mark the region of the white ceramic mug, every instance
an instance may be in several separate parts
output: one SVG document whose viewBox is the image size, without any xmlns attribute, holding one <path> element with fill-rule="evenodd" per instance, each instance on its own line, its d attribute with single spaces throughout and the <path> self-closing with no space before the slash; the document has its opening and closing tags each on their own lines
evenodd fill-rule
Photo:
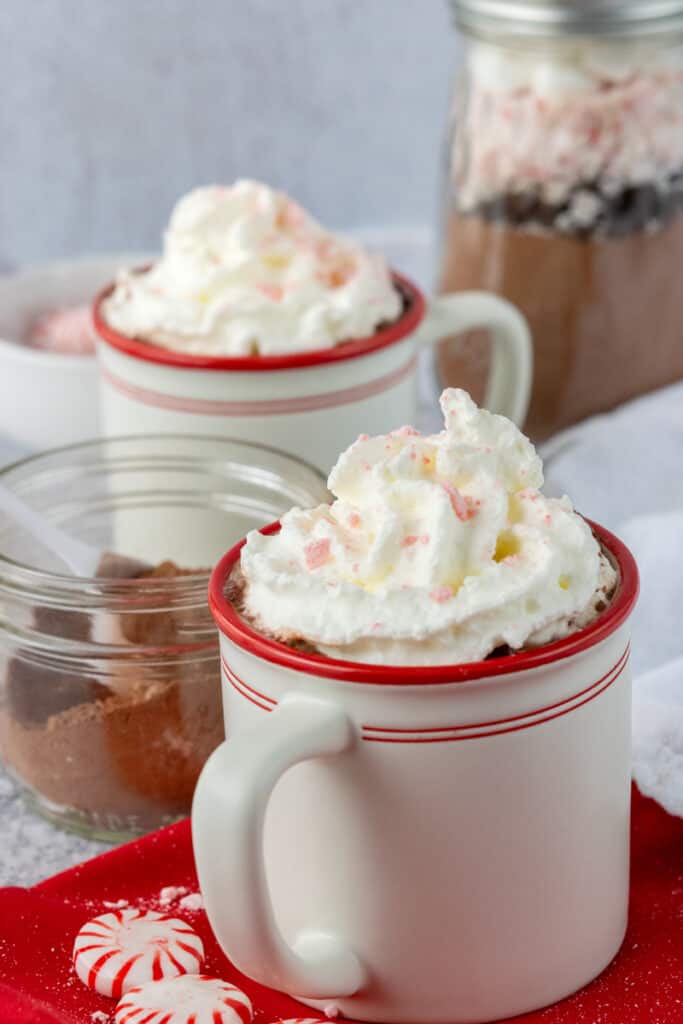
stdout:
<svg viewBox="0 0 683 1024">
<path fill-rule="evenodd" d="M 213 574 L 209 600 L 220 631 L 227 741 L 211 756 L 198 783 L 193 808 L 193 838 L 200 885 L 210 922 L 225 953 L 246 975 L 322 1009 L 332 1004 L 351 1019 L 391 1022 L 483 1022 L 524 1013 L 562 998 L 594 978 L 616 954 L 626 929 L 629 873 L 630 725 L 629 619 L 637 594 L 637 571 L 631 554 L 613 535 L 594 527 L 621 573 L 618 590 L 608 609 L 584 631 L 540 649 L 473 664 L 427 668 L 367 666 L 321 658 L 285 647 L 251 630 L 224 597 L 225 582 L 239 557 L 240 544 L 226 555 Z"/>
<path fill-rule="evenodd" d="M 402 418 L 413 423 L 416 410 L 415 370 L 419 346 L 477 327 L 490 330 L 493 341 L 492 367 L 485 404 L 521 424 L 528 405 L 532 366 L 532 352 L 528 328 L 521 314 L 506 301 L 487 293 L 471 292 L 439 297 L 428 305 L 416 286 L 396 273 L 393 280 L 404 299 L 404 312 L 396 322 L 379 330 L 371 337 L 315 352 L 301 352 L 285 356 L 208 357 L 176 352 L 119 334 L 108 325 L 102 314 L 102 303 L 112 288 L 106 289 L 94 302 L 94 319 L 99 339 L 103 431 L 106 436 L 133 433 L 188 433 L 220 436 L 271 444 L 302 457 L 327 473 L 342 449 L 357 437 L 359 422 L 369 434 L 388 432 Z"/>
</svg>

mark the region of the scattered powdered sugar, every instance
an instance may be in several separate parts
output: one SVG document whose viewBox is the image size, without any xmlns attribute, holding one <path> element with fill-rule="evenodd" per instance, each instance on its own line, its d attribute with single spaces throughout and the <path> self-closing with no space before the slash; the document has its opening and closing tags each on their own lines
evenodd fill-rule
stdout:
<svg viewBox="0 0 683 1024">
<path fill-rule="evenodd" d="M 102 901 L 103 906 L 109 909 L 118 909 L 127 908 L 129 905 L 128 901 L 122 898 L 116 901 Z"/>
<path fill-rule="evenodd" d="M 180 908 L 187 911 L 199 911 L 204 909 L 203 899 L 201 893 L 197 892 L 195 893 L 191 893 L 181 898 L 179 902 Z"/>
<path fill-rule="evenodd" d="M 91 1021 L 95 1024 L 107 1024 L 110 1020 L 110 1015 L 103 1011 L 99 1010 L 92 1012 L 91 1017 Z"/>
<path fill-rule="evenodd" d="M 157 898 L 159 905 L 163 907 L 168 907 L 175 903 L 180 908 L 187 911 L 199 911 L 204 909 L 203 899 L 199 892 L 191 892 L 187 886 L 166 886 L 161 889 Z"/>
<path fill-rule="evenodd" d="M 187 887 L 167 886 L 161 889 L 158 897 L 158 901 L 162 906 L 167 906 L 176 901 L 181 897 L 186 895 L 189 891 Z"/>
</svg>

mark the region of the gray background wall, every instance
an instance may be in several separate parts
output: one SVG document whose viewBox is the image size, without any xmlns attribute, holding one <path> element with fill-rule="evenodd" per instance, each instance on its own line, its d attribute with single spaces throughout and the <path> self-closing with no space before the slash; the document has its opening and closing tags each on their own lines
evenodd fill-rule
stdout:
<svg viewBox="0 0 683 1024">
<path fill-rule="evenodd" d="M 5 0 L 0 5 L 1 90 L 0 95 L 0 264 L 16 264 L 100 249 L 154 249 L 174 198 L 195 184 L 253 175 L 289 190 L 329 225 L 431 224 L 435 211 L 441 144 L 455 48 L 444 0 Z"/>
</svg>

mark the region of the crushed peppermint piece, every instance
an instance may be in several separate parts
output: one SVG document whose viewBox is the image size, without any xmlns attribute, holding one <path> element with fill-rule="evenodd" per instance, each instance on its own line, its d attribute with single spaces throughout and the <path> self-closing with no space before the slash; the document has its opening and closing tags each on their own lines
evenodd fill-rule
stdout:
<svg viewBox="0 0 683 1024">
<path fill-rule="evenodd" d="M 331 546 L 331 542 L 329 538 L 323 538 L 318 540 L 312 541 L 305 545 L 304 550 L 304 555 L 307 568 L 312 571 L 321 567 L 330 561 L 331 555 L 330 550 Z"/>
<path fill-rule="evenodd" d="M 204 909 L 204 903 L 201 893 L 198 892 L 194 893 L 190 893 L 181 898 L 179 902 L 180 908 L 187 911 L 199 911 Z"/>
<path fill-rule="evenodd" d="M 282 286 L 265 283 L 258 286 L 260 292 L 265 296 L 273 301 L 277 302 L 281 301 L 284 295 L 284 290 Z"/>
<path fill-rule="evenodd" d="M 405 548 L 410 547 L 418 543 L 419 539 L 417 535 L 413 534 L 408 535 L 404 536 L 401 542 L 401 547 Z"/>
<path fill-rule="evenodd" d="M 481 504 L 481 500 L 473 500 L 470 496 L 462 494 L 454 485 L 449 482 L 445 482 L 441 485 L 448 495 L 454 512 L 459 520 L 465 522 L 470 520 L 475 517 Z"/>
<path fill-rule="evenodd" d="M 179 897 L 184 896 L 188 891 L 187 887 L 166 886 L 160 890 L 158 900 L 161 905 L 168 905 L 179 899 Z"/>
</svg>

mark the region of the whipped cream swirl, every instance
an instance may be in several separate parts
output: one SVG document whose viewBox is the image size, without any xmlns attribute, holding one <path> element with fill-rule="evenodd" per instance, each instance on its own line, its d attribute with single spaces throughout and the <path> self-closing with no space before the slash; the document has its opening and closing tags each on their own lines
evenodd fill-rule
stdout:
<svg viewBox="0 0 683 1024">
<path fill-rule="evenodd" d="M 230 187 L 215 186 L 198 188 L 178 200 L 165 234 L 163 257 L 147 272 L 122 271 L 103 310 L 107 322 L 120 333 L 185 353 L 232 356 L 282 354 L 321 349 L 373 334 L 379 325 L 397 319 L 403 304 L 382 258 L 326 230 L 285 194 L 246 179 Z"/>
<path fill-rule="evenodd" d="M 362 436 L 341 455 L 327 482 L 337 500 L 310 510 L 293 509 L 283 517 L 280 533 L 268 537 L 252 531 L 242 551 L 241 568 L 245 580 L 244 611 L 260 629 L 287 642 L 304 640 L 328 656 L 371 663 L 430 665 L 481 660 L 503 644 L 515 650 L 570 634 L 594 618 L 615 586 L 616 576 L 585 521 L 574 510 L 568 498 L 545 498 L 541 462 L 533 446 L 508 419 L 479 409 L 463 390 L 446 390 L 440 399 L 446 426 L 437 436 L 423 436 L 409 426 L 379 437 Z"/>
</svg>

